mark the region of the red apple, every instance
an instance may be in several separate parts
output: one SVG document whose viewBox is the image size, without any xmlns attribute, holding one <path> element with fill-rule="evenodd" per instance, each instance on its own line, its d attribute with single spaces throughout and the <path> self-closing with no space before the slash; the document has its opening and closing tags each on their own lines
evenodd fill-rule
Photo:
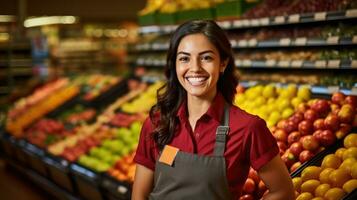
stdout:
<svg viewBox="0 0 357 200">
<path fill-rule="evenodd" d="M 300 122 L 298 126 L 298 129 L 301 134 L 301 136 L 308 135 L 312 134 L 313 130 L 313 124 L 310 122 L 312 121 L 304 120 Z"/>
<path fill-rule="evenodd" d="M 300 123 L 292 120 L 288 120 L 288 121 L 285 127 L 284 126 L 284 130 L 288 133 L 290 133 L 297 130 L 298 128 L 298 123 Z"/>
<path fill-rule="evenodd" d="M 314 155 L 311 151 L 307 150 L 303 150 L 300 154 L 299 156 L 299 160 L 302 164 L 303 163 L 311 159 Z"/>
<path fill-rule="evenodd" d="M 355 116 L 355 112 L 352 106 L 348 104 L 344 104 L 346 105 L 343 105 L 337 115 L 340 122 L 346 123 L 350 123 L 353 122 Z"/>
<path fill-rule="evenodd" d="M 324 123 L 324 119 L 319 118 L 321 119 L 316 119 L 313 124 L 314 129 L 315 131 L 318 130 L 323 130 L 325 128 Z"/>
<path fill-rule="evenodd" d="M 255 185 L 258 185 L 260 181 L 260 179 L 257 172 L 252 168 L 249 169 L 248 178 L 252 179 L 255 183 Z"/>
<path fill-rule="evenodd" d="M 292 121 L 297 124 L 303 120 L 304 118 L 304 114 L 300 112 L 297 112 L 293 114 L 289 119 L 291 121 Z"/>
<path fill-rule="evenodd" d="M 240 200 L 254 200 L 253 196 L 251 195 L 253 194 L 245 194 L 238 199 Z"/>
<path fill-rule="evenodd" d="M 294 172 L 295 171 L 301 166 L 301 162 L 299 161 L 297 162 L 295 162 L 290 168 L 290 172 Z"/>
<path fill-rule="evenodd" d="M 289 145 L 300 140 L 301 136 L 300 132 L 296 131 L 293 132 L 288 135 L 288 143 Z"/>
<path fill-rule="evenodd" d="M 288 169 L 289 167 L 290 169 L 291 165 L 295 162 L 295 157 L 289 150 L 289 148 L 281 157 L 281 158 L 284 162 Z"/>
<path fill-rule="evenodd" d="M 327 100 L 322 99 L 318 99 L 318 100 L 314 102 L 311 106 L 311 110 L 312 109 L 318 113 L 319 113 L 320 117 L 322 115 L 326 115 L 330 110 L 330 106 Z"/>
<path fill-rule="evenodd" d="M 325 118 L 324 123 L 325 128 L 330 130 L 335 131 L 339 128 L 339 119 L 336 115 L 332 114 L 330 114 Z"/>
<path fill-rule="evenodd" d="M 288 121 L 287 119 L 282 119 L 284 120 L 280 120 L 277 125 L 278 128 L 283 129 L 284 129 L 284 128 L 286 125 Z"/>
<path fill-rule="evenodd" d="M 336 92 L 332 94 L 331 101 L 336 104 L 342 105 L 344 103 L 345 99 L 345 95 L 341 92 Z"/>
<path fill-rule="evenodd" d="M 315 132 L 314 130 L 313 137 L 315 137 L 319 142 L 321 138 L 321 134 L 322 130 L 316 130 Z"/>
<path fill-rule="evenodd" d="M 337 139 L 341 139 L 343 138 L 351 131 L 352 127 L 350 124 L 341 123 L 340 126 L 340 127 L 335 133 L 335 137 L 336 135 Z"/>
<path fill-rule="evenodd" d="M 303 147 L 301 143 L 300 142 L 296 142 L 294 143 L 289 147 L 290 151 L 294 156 L 298 157 L 301 152 L 303 151 Z"/>
<path fill-rule="evenodd" d="M 302 138 L 302 145 L 305 150 L 309 150 L 313 152 L 317 150 L 319 146 L 318 140 L 314 137 L 311 135 L 307 135 Z"/>
<path fill-rule="evenodd" d="M 284 132 L 286 131 L 282 129 L 278 129 L 273 133 L 275 134 L 273 134 L 277 141 L 279 141 L 286 142 L 287 140 L 287 136 L 288 136 L 286 132 Z"/>
<path fill-rule="evenodd" d="M 254 192 L 255 188 L 255 183 L 253 179 L 249 178 L 248 177 L 243 187 L 243 192 L 251 194 Z"/>
<path fill-rule="evenodd" d="M 331 145 L 335 143 L 336 139 L 336 137 L 334 133 L 330 130 L 323 130 L 320 135 L 320 139 L 319 141 L 322 146 L 326 147 Z"/>
<path fill-rule="evenodd" d="M 304 114 L 304 119 L 312 122 L 316 120 L 319 116 L 317 112 L 311 109 L 308 109 Z"/>
<path fill-rule="evenodd" d="M 279 148 L 279 149 L 285 152 L 285 151 L 287 148 L 286 144 L 284 143 L 286 142 L 278 141 L 277 140 L 277 144 Z"/>
<path fill-rule="evenodd" d="M 357 96 L 354 96 L 350 95 L 345 98 L 345 103 L 350 105 L 354 108 L 356 108 L 357 106 Z"/>
</svg>

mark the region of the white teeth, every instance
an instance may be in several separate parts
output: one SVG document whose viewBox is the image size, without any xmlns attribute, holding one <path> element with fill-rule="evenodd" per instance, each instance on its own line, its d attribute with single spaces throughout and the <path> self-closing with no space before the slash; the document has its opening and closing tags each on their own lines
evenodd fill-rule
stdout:
<svg viewBox="0 0 357 200">
<path fill-rule="evenodd" d="M 202 84 L 202 82 L 203 82 L 208 78 L 204 77 L 188 77 L 187 79 L 191 85 L 195 86 L 198 85 Z"/>
</svg>

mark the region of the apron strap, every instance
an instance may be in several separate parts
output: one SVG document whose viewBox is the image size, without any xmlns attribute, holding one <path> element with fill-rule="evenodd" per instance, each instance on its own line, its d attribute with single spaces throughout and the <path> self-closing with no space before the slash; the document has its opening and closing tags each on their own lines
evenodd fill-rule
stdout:
<svg viewBox="0 0 357 200">
<path fill-rule="evenodd" d="M 226 142 L 226 136 L 228 135 L 229 129 L 229 106 L 230 105 L 226 104 L 224 110 L 223 123 L 222 123 L 223 125 L 218 126 L 216 130 L 216 138 L 214 152 L 214 156 L 223 156 L 224 154 Z"/>
</svg>

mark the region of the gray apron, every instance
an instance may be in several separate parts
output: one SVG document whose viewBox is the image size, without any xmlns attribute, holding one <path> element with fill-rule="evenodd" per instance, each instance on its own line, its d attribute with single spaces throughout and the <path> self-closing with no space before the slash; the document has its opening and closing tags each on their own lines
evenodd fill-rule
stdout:
<svg viewBox="0 0 357 200">
<path fill-rule="evenodd" d="M 156 161 L 154 176 L 154 187 L 149 196 L 149 200 L 227 200 L 232 199 L 228 184 L 226 173 L 226 167 L 224 155 L 226 140 L 226 136 L 229 131 L 229 107 L 226 105 L 224 110 L 223 125 L 217 127 L 216 132 L 216 137 L 214 151 L 214 156 L 204 156 L 178 151 L 175 158 L 172 166 Z"/>
</svg>

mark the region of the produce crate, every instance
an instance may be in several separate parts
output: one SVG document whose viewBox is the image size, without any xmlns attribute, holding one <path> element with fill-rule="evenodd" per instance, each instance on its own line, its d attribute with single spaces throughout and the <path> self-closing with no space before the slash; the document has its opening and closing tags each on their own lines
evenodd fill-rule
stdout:
<svg viewBox="0 0 357 200">
<path fill-rule="evenodd" d="M 106 199 L 111 200 L 127 200 L 131 199 L 131 195 L 132 187 L 130 183 L 125 182 L 121 182 L 115 179 L 109 175 L 108 174 L 104 174 L 103 176 L 102 185 L 104 191 L 104 195 Z"/>
<path fill-rule="evenodd" d="M 64 189 L 72 193 L 76 192 L 75 191 L 73 180 L 70 173 L 69 165 L 68 161 L 64 160 L 64 159 L 47 154 L 44 158 L 43 160 L 48 170 L 49 174 L 49 178 L 55 183 Z"/>
<path fill-rule="evenodd" d="M 153 12 L 155 13 L 151 13 L 144 15 L 139 15 L 138 17 L 139 25 L 141 26 L 152 25 L 157 24 L 157 13 Z"/>
<path fill-rule="evenodd" d="M 175 24 L 177 20 L 177 14 L 175 13 L 159 13 L 158 12 L 157 17 L 158 24 L 163 25 L 168 25 Z"/>
<path fill-rule="evenodd" d="M 85 199 L 92 200 L 101 200 L 105 198 L 103 198 L 100 186 L 101 179 L 101 175 L 81 165 L 74 163 L 70 165 L 70 170 L 73 175 L 75 186 L 77 188 L 79 195 Z"/>
<path fill-rule="evenodd" d="M 179 11 L 177 15 L 178 21 L 179 22 L 181 23 L 189 20 L 196 19 L 214 19 L 215 17 L 215 9 L 213 8 L 208 8 L 204 9 L 199 9 L 189 10 Z"/>
<path fill-rule="evenodd" d="M 45 154 L 44 150 L 43 150 L 32 144 L 26 142 L 26 145 L 24 145 L 23 149 L 26 154 L 27 154 L 28 158 L 29 166 L 35 171 L 44 177 L 48 177 L 49 174 L 45 164 L 43 161 L 44 156 Z"/>
<path fill-rule="evenodd" d="M 239 17 L 243 14 L 248 10 L 253 7 L 257 5 L 260 1 L 251 2 L 247 2 L 244 0 L 235 0 L 231 1 L 225 1 L 216 5 L 216 13 L 217 19 L 223 19 L 229 17 Z"/>
</svg>

